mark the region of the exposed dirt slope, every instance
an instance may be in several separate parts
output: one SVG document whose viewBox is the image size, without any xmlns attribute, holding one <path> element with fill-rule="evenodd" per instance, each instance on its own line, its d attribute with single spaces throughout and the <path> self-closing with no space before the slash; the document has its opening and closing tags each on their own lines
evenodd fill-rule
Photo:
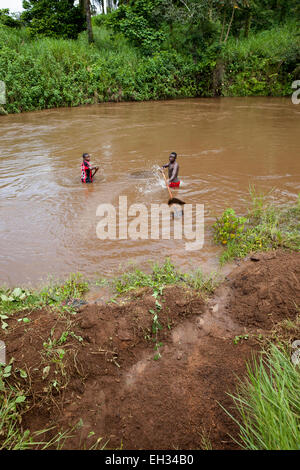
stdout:
<svg viewBox="0 0 300 470">
<path fill-rule="evenodd" d="M 235 320 L 248 327 L 257 327 L 268 329 L 274 324 L 288 317 L 294 319 L 300 307 L 300 253 L 289 253 L 285 251 L 276 251 L 278 252 L 263 253 L 258 255 L 254 255 L 252 260 L 244 263 L 231 274 L 230 279 L 227 285 L 230 291 L 227 303 L 227 309 L 230 316 Z"/>
<path fill-rule="evenodd" d="M 90 448 L 98 437 L 103 437 L 109 448 L 140 449 L 200 449 L 203 445 L 202 435 L 208 436 L 214 449 L 233 449 L 237 447 L 228 435 L 238 436 L 235 424 L 224 412 L 219 403 L 232 412 L 232 401 L 226 392 L 235 392 L 237 377 L 245 374 L 245 362 L 258 347 L 254 337 L 234 343 L 235 336 L 269 330 L 274 323 L 285 318 L 295 318 L 300 299 L 300 253 L 277 253 L 259 256 L 259 260 L 246 262 L 232 272 L 228 279 L 217 291 L 214 297 L 207 302 L 198 294 L 176 286 L 164 290 L 162 308 L 159 317 L 162 327 L 157 340 L 162 343 L 160 350 L 161 358 L 156 361 L 152 331 L 152 314 L 148 311 L 155 308 L 155 300 L 150 291 L 141 291 L 134 300 L 120 305 L 89 305 L 76 315 L 47 310 L 31 312 L 31 323 L 24 325 L 17 322 L 21 314 L 10 321 L 8 335 L 1 334 L 8 347 L 9 357 L 14 357 L 16 366 L 27 370 L 30 380 L 24 381 L 24 389 L 30 386 L 32 406 L 23 417 L 24 429 L 38 430 L 56 424 L 58 429 L 66 429 L 82 420 L 83 425 L 72 433 L 75 437 L 66 441 L 65 449 Z M 71 332 L 63 343 L 58 342 L 65 330 Z M 59 349 L 64 349 L 63 360 L 59 360 Z M 50 364 L 50 370 L 45 369 Z"/>
</svg>

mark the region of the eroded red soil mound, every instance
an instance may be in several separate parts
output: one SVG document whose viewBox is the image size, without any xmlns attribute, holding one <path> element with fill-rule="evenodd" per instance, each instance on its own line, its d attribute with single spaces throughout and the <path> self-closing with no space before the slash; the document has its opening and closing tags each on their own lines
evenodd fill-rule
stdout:
<svg viewBox="0 0 300 470">
<path fill-rule="evenodd" d="M 288 318 L 294 319 L 300 307 L 300 253 L 281 251 L 253 255 L 253 259 L 244 263 L 230 275 L 230 280 L 227 284 L 230 289 L 230 293 L 227 304 L 227 310 L 231 317 L 242 324 L 251 327 L 253 326 L 268 329 L 275 323 Z"/>
<path fill-rule="evenodd" d="M 238 447 L 228 435 L 238 437 L 237 427 L 221 408 L 220 404 L 237 416 L 228 393 L 235 392 L 237 379 L 245 374 L 245 362 L 259 346 L 252 338 L 233 344 L 235 336 L 255 327 L 267 331 L 274 323 L 286 318 L 295 318 L 300 301 L 300 254 L 283 252 L 259 255 L 259 260 L 246 262 L 233 271 L 229 279 L 218 290 L 214 298 L 207 302 L 196 292 L 191 292 L 177 286 L 165 289 L 161 299 L 162 309 L 159 313 L 161 328 L 156 339 L 152 331 L 153 315 L 148 311 L 155 309 L 155 300 L 150 291 L 142 291 L 131 301 L 107 305 L 89 305 L 76 315 L 48 310 L 25 313 L 32 321 L 26 325 L 16 322 L 23 314 L 17 315 L 9 321 L 8 333 L 0 335 L 7 345 L 9 358 L 15 357 L 15 366 L 27 371 L 28 378 L 21 381 L 28 394 L 29 410 L 23 415 L 23 428 L 34 431 L 56 426 L 52 433 L 70 428 L 81 420 L 82 424 L 72 432 L 73 438 L 66 440 L 65 449 L 90 448 L 99 437 L 108 442 L 107 448 L 142 449 L 203 449 L 203 436 L 208 439 L 214 449 L 233 449 Z M 162 343 L 159 349 L 161 357 L 155 361 L 156 343 Z"/>
</svg>

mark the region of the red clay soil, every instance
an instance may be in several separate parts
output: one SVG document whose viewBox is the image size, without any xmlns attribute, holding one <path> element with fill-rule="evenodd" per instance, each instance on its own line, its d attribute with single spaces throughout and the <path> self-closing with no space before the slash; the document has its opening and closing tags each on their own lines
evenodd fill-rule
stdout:
<svg viewBox="0 0 300 470">
<path fill-rule="evenodd" d="M 164 289 L 162 309 L 158 316 L 162 327 L 158 336 L 161 357 L 156 361 L 152 331 L 152 314 L 148 311 L 155 308 L 155 300 L 150 291 L 142 291 L 132 300 L 119 305 L 90 305 L 75 315 L 47 310 L 31 312 L 29 324 L 21 325 L 16 320 L 25 314 L 11 318 L 7 335 L 1 334 L 8 347 L 9 358 L 15 357 L 15 366 L 26 370 L 30 379 L 24 380 L 24 388 L 30 390 L 28 400 L 31 406 L 23 416 L 23 428 L 33 431 L 57 426 L 53 433 L 70 428 L 81 420 L 82 424 L 72 432 L 73 437 L 65 441 L 65 449 L 89 449 L 100 436 L 107 443 L 106 449 L 143 449 L 200 449 L 204 447 L 203 436 L 209 439 L 213 449 L 234 449 L 238 448 L 230 436 L 238 437 L 237 427 L 221 408 L 220 404 L 237 417 L 231 398 L 226 394 L 236 390 L 237 376 L 244 377 L 245 363 L 259 347 L 253 338 L 234 344 L 233 338 L 259 326 L 259 331 L 268 331 L 274 323 L 285 318 L 296 318 L 296 305 L 300 305 L 299 275 L 300 271 L 300 253 L 279 252 L 273 255 L 260 255 L 259 260 L 246 262 L 232 272 L 228 281 L 219 288 L 212 299 L 205 303 L 200 294 L 176 286 Z M 44 342 L 49 342 L 50 336 L 56 350 L 60 348 L 66 352 L 62 361 L 45 349 Z M 61 346 L 56 343 L 66 329 L 72 333 Z M 48 364 L 50 368 L 48 375 L 42 372 Z"/>
<path fill-rule="evenodd" d="M 289 253 L 285 251 L 262 253 L 258 255 L 254 255 L 251 260 L 243 264 L 231 274 L 230 279 L 227 285 L 230 290 L 226 307 L 229 315 L 244 326 L 251 327 L 259 327 L 264 329 L 268 329 L 279 322 L 287 318 L 294 319 L 299 311 L 300 304 L 299 300 L 300 296 L 300 253 Z"/>
</svg>

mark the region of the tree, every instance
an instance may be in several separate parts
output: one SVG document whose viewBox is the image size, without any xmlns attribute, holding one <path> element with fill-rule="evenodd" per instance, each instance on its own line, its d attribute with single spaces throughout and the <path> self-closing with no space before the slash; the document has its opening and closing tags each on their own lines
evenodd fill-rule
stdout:
<svg viewBox="0 0 300 470">
<path fill-rule="evenodd" d="M 220 2 L 219 8 L 221 9 L 222 21 L 222 26 L 220 38 L 220 43 L 224 42 L 225 43 L 227 42 L 233 23 L 234 18 L 236 10 L 240 8 L 240 5 L 244 4 L 245 2 L 247 5 L 248 1 L 246 0 L 224 0 Z M 226 20 L 228 16 L 229 14 L 229 21 L 227 25 L 226 27 Z M 225 31 L 226 29 L 226 33 L 225 35 Z"/>
<path fill-rule="evenodd" d="M 86 19 L 86 23 L 88 35 L 88 40 L 90 44 L 94 42 L 94 38 L 93 34 L 91 16 L 91 4 L 90 0 L 80 0 L 80 5 Z"/>
<path fill-rule="evenodd" d="M 65 38 L 76 39 L 79 33 L 85 29 L 85 20 L 80 5 L 76 5 L 74 0 L 24 0 L 23 3 L 24 12 L 22 13 L 21 18 L 28 26 L 32 36 L 37 36 L 39 35 L 53 37 L 61 37 Z"/>
<path fill-rule="evenodd" d="M 6 26 L 14 28 L 20 28 L 21 26 L 21 22 L 16 18 L 15 18 L 11 15 L 10 14 L 9 9 L 0 9 L 0 24 L 4 24 Z"/>
</svg>

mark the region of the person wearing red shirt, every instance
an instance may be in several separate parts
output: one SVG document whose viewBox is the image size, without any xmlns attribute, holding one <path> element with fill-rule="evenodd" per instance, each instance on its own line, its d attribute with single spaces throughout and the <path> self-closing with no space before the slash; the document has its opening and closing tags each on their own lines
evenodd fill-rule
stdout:
<svg viewBox="0 0 300 470">
<path fill-rule="evenodd" d="M 81 165 L 81 182 L 84 183 L 92 183 L 94 175 L 96 174 L 99 169 L 99 167 L 93 166 L 91 166 L 90 161 L 90 156 L 88 153 L 84 153 L 83 156 L 83 161 Z"/>
</svg>

